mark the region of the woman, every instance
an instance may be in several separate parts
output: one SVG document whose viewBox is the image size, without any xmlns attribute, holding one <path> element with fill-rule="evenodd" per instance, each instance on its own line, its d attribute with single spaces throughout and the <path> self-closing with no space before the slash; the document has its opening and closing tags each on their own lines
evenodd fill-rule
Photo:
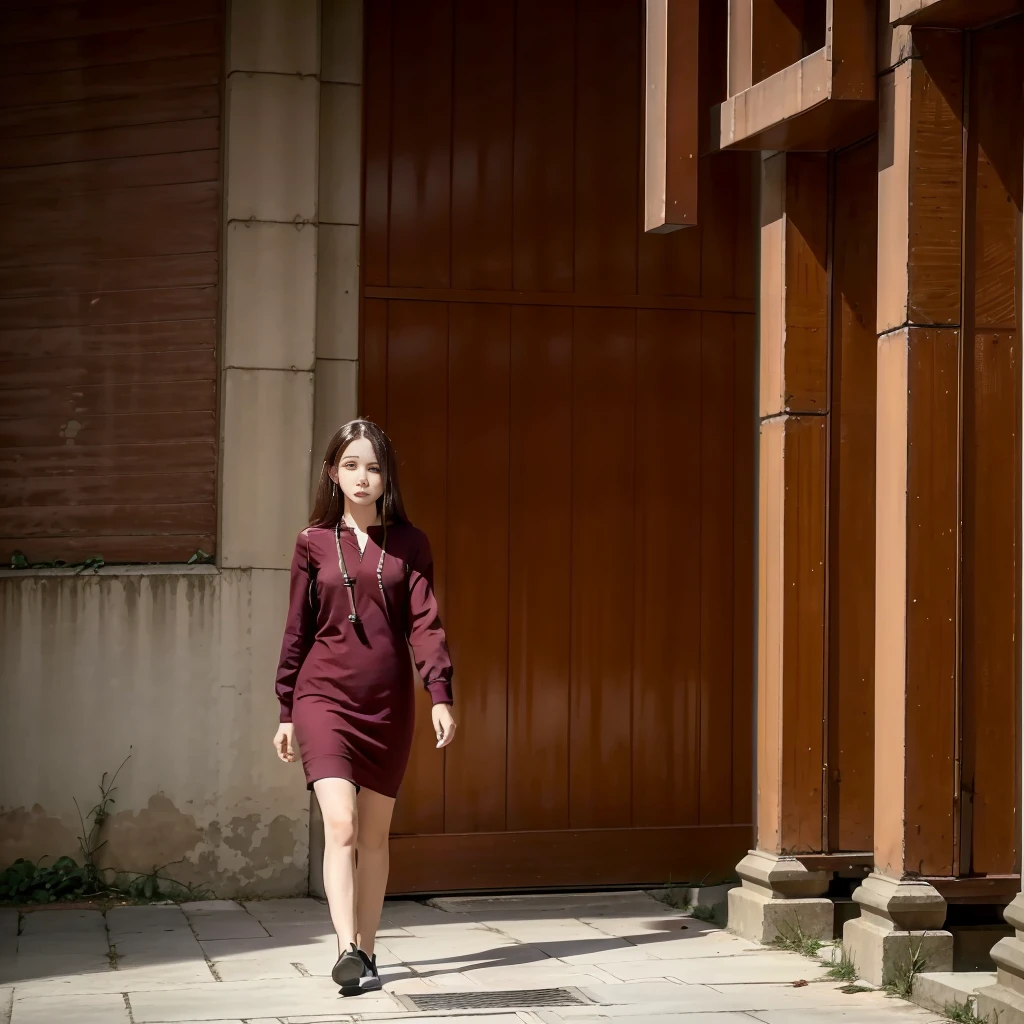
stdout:
<svg viewBox="0 0 1024 1024">
<path fill-rule="evenodd" d="M 357 419 L 340 428 L 328 445 L 309 528 L 298 536 L 291 568 L 290 604 L 275 687 L 282 711 L 274 743 L 281 761 L 294 762 L 297 741 L 308 786 L 316 792 L 325 829 L 324 882 L 340 954 L 331 975 L 345 995 L 381 988 L 374 951 L 388 875 L 388 842 L 394 802 L 408 762 L 415 718 L 415 698 L 408 647 L 433 702 L 432 719 L 438 749 L 450 744 L 456 728 L 452 713 L 451 665 L 432 587 L 432 561 L 427 537 L 408 522 L 399 490 L 393 446 L 383 431 L 372 422 Z"/>
</svg>

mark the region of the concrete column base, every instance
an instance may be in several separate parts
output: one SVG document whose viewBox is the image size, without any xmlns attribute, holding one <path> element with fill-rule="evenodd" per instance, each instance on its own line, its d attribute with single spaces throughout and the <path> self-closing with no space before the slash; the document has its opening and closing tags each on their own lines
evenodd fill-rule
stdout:
<svg viewBox="0 0 1024 1024">
<path fill-rule="evenodd" d="M 737 865 L 737 873 L 741 879 L 741 887 L 731 889 L 728 894 L 728 930 L 752 941 L 769 943 L 781 936 L 799 934 L 827 941 L 833 937 L 834 908 L 831 900 L 821 897 L 828 890 L 829 878 L 828 873 L 808 871 L 795 857 L 780 856 L 754 850 Z"/>
<path fill-rule="evenodd" d="M 996 984 L 979 990 L 977 996 L 978 1017 L 1002 1024 L 1024 1024 L 1024 892 L 1009 905 L 1004 913 L 1005 919 L 1015 928 L 1015 936 L 1001 939 L 992 949 L 991 956 L 996 965 Z"/>
<path fill-rule="evenodd" d="M 860 977 L 874 985 L 889 985 L 915 958 L 923 963 L 923 970 L 929 972 L 948 972 L 953 970 L 953 935 L 942 929 L 946 914 L 946 901 L 928 882 L 910 880 L 900 881 L 873 872 L 854 892 L 853 898 L 862 908 L 862 917 L 846 922 L 843 932 L 843 944 Z"/>
</svg>

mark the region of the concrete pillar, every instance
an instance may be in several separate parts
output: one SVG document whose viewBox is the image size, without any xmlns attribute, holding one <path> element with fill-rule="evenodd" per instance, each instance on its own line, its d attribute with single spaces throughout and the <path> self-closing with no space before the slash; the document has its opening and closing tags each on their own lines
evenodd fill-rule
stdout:
<svg viewBox="0 0 1024 1024">
<path fill-rule="evenodd" d="M 296 534 L 307 519 L 309 460 L 313 430 L 316 296 L 319 87 L 319 21 L 317 0 L 233 0 L 228 13 L 225 168 L 224 358 L 222 372 L 221 565 L 279 572 L 276 586 L 285 585 Z"/>
<path fill-rule="evenodd" d="M 361 197 L 362 25 L 362 0 L 322 0 L 322 16 L 319 190 L 319 233 L 315 357 L 315 403 L 311 486 L 314 491 L 320 476 L 322 453 L 337 427 L 358 415 L 357 391 L 359 340 L 359 266 Z"/>
<path fill-rule="evenodd" d="M 861 977 L 875 984 L 889 983 L 901 963 L 916 955 L 924 958 L 927 972 L 952 970 L 953 937 L 944 929 L 946 902 L 926 877 L 955 875 L 954 843 L 958 594 L 959 478 L 958 377 L 959 373 L 962 171 L 962 50 L 958 33 L 914 31 L 912 54 L 880 79 L 878 270 L 874 871 L 854 893 L 863 915 L 844 925 L 844 944 Z"/>
<path fill-rule="evenodd" d="M 1004 913 L 1005 920 L 1016 930 L 1014 936 L 1001 939 L 990 952 L 996 967 L 996 985 L 979 990 L 977 998 L 977 1011 L 979 1016 L 1004 1024 L 1024 1024 L 1024 891 L 1017 896 Z M 1018 236 L 1021 246 L 1017 261 L 1019 276 L 1018 287 L 1024 294 L 1024 230 L 1018 230 Z M 1019 302 L 1017 312 L 1017 330 L 1024 330 Z M 1018 808 L 1018 819 L 1024 823 L 1024 808 Z M 1018 771 L 1024 773 L 1024 764 L 1018 764 Z M 1024 852 L 1024 835 L 1019 849 Z M 1020 678 L 1024 680 L 1024 664 Z M 1024 735 L 1024 721 L 1022 721 L 1022 735 Z M 1024 699 L 1019 704 L 1024 710 Z M 1022 659 L 1024 659 L 1024 646 L 1022 646 Z M 1018 863 L 1018 871 L 1023 867 Z"/>
<path fill-rule="evenodd" d="M 757 847 L 736 866 L 743 885 L 729 892 L 729 929 L 754 941 L 768 942 L 789 928 L 827 940 L 833 936 L 833 905 L 826 897 L 828 873 L 806 870 L 793 855 L 823 851 L 823 727 L 826 693 L 824 649 L 828 402 L 827 158 L 822 154 L 774 154 L 762 163 L 761 220 L 760 382 L 759 607 L 757 686 Z"/>
<path fill-rule="evenodd" d="M 252 570 L 252 634 L 277 640 L 259 644 L 250 675 L 253 689 L 266 692 L 272 685 L 287 602 L 289 568 L 296 535 L 308 519 L 308 487 L 313 429 L 316 310 L 319 92 L 319 5 L 317 0 L 231 0 L 228 10 L 226 52 L 223 305 L 224 331 L 221 386 L 220 566 Z M 302 773 L 293 765 L 289 780 L 296 809 L 308 805 Z M 261 725 L 268 745 L 276 725 L 272 716 Z"/>
<path fill-rule="evenodd" d="M 342 424 L 358 416 L 359 296 L 359 270 L 362 152 L 361 132 L 362 106 L 363 0 L 321 0 L 320 93 L 318 188 L 319 199 L 315 325 L 314 404 L 309 486 L 311 500 L 320 479 L 323 454 L 331 437 Z M 311 797 L 310 842 L 310 891 L 324 896 L 322 871 L 323 823 L 315 797 Z"/>
</svg>

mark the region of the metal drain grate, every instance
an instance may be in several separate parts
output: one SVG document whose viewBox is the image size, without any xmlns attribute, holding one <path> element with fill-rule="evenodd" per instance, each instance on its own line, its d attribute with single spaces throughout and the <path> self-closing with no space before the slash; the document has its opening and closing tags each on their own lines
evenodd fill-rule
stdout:
<svg viewBox="0 0 1024 1024">
<path fill-rule="evenodd" d="M 516 991 L 480 991 L 456 993 L 407 995 L 406 997 L 417 1009 L 435 1011 L 484 1009 L 511 1009 L 534 1007 L 588 1005 L 585 1001 L 563 987 Z"/>
</svg>

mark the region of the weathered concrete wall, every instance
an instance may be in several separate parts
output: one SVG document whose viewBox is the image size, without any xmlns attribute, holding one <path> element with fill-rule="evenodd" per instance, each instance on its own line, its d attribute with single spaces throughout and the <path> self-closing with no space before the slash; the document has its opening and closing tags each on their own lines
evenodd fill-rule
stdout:
<svg viewBox="0 0 1024 1024">
<path fill-rule="evenodd" d="M 86 812 L 96 802 L 100 778 L 133 752 L 120 777 L 102 861 L 114 867 L 142 872 L 181 859 L 166 875 L 213 888 L 218 895 L 299 893 L 308 889 L 310 803 L 299 766 L 282 766 L 270 745 L 278 715 L 272 684 L 281 638 L 294 536 L 306 524 L 310 484 L 318 480 L 322 450 L 336 428 L 357 414 L 362 0 L 230 0 L 226 41 L 223 316 L 220 380 L 219 567 L 106 568 L 98 573 L 0 573 L 0 868 L 15 858 L 78 853 L 76 797 Z"/>
<path fill-rule="evenodd" d="M 278 715 L 272 685 L 287 597 L 287 574 L 272 570 L 154 569 L 107 569 L 81 576 L 60 570 L 37 574 L 0 572 L 0 867 L 19 857 L 77 855 L 80 829 L 75 799 L 86 813 L 97 802 L 102 773 L 114 771 L 130 751 L 132 756 L 120 773 L 100 863 L 143 872 L 179 859 L 163 873 L 182 882 L 207 884 L 222 896 L 250 893 L 281 895 L 306 892 L 308 879 L 309 804 L 300 767 L 280 764 L 270 744 Z"/>
</svg>

